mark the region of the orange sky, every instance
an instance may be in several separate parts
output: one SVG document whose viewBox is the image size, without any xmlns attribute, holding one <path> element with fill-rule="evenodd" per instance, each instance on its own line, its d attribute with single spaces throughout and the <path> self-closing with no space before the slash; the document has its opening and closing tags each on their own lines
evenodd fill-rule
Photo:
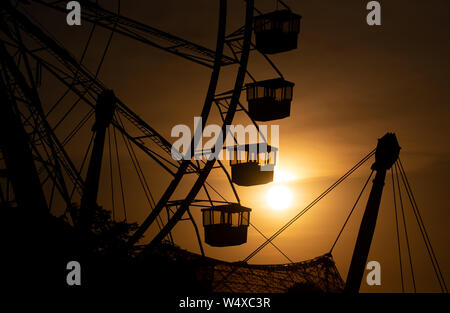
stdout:
<svg viewBox="0 0 450 313">
<path fill-rule="evenodd" d="M 449 237 L 448 225 L 450 217 L 445 193 L 450 187 L 446 177 L 450 172 L 448 137 L 450 132 L 448 120 L 449 108 L 450 3 L 446 0 L 422 1 L 382 1 L 382 27 L 369 27 L 365 22 L 365 1 L 286 1 L 295 12 L 303 16 L 299 49 L 272 57 L 288 80 L 296 82 L 290 118 L 273 122 L 280 125 L 280 161 L 276 168 L 292 174 L 296 178 L 284 184 L 294 192 L 294 204 L 284 211 L 276 211 L 268 207 L 264 197 L 270 185 L 238 188 L 243 204 L 253 208 L 251 220 L 269 236 L 375 147 L 377 139 L 388 131 L 395 132 L 402 148 L 401 155 L 445 277 L 450 279 L 450 255 L 447 248 Z M 208 69 L 116 35 L 99 78 L 145 120 L 168 139 L 173 126 L 181 123 L 193 126 L 193 117 L 200 114 L 210 73 Z M 370 171 L 368 163 L 347 182 L 296 223 L 275 241 L 294 261 L 305 260 L 327 252 Z M 217 5 L 214 1 L 159 1 L 157 6 L 150 6 L 147 1 L 122 1 L 122 13 L 138 20 L 211 48 L 215 41 Z M 396 253 L 391 184 L 388 179 L 369 260 L 382 262 L 382 287 L 362 287 L 362 291 L 399 291 L 398 259 Z M 345 279 L 356 234 L 367 195 L 362 200 L 334 253 L 341 274 Z M 437 291 L 437 285 L 416 228 L 412 233 L 417 280 L 420 291 Z M 89 26 L 55 28 L 57 20 L 51 18 L 47 25 L 73 53 L 78 56 L 88 35 Z M 248 244 L 232 248 L 213 248 L 206 246 L 206 251 L 210 256 L 233 261 L 243 259 L 261 243 L 263 239 L 250 228 Z M 181 246 L 198 252 L 191 225 L 179 225 L 173 236 Z M 92 51 L 87 56 L 86 65 L 95 65 L 107 38 L 108 32 L 97 31 Z M 287 262 L 274 248 L 268 247 L 253 259 L 253 263 L 282 263 Z M 275 74 L 256 55 L 250 62 L 250 70 L 263 80 Z M 242 23 L 243 9 L 239 1 L 230 1 L 229 31 Z M 147 215 L 146 207 L 136 199 L 136 210 L 129 215 L 139 221 Z M 207 180 L 223 189 L 226 195 L 231 195 L 223 176 L 212 177 Z M 156 195 L 165 188 L 167 181 L 157 175 L 153 185 Z M 273 1 L 255 1 L 264 12 L 273 9 Z M 150 177 L 157 171 L 149 160 L 143 163 Z M 199 212 L 195 212 L 199 226 L 201 222 Z"/>
</svg>

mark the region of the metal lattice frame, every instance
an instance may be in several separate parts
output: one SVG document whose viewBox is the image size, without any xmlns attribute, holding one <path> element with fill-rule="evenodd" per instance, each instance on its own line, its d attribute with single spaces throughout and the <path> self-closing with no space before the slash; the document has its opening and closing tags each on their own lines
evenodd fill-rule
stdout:
<svg viewBox="0 0 450 313">
<path fill-rule="evenodd" d="M 258 265 L 227 263 L 222 263 L 215 265 L 208 270 L 212 271 L 212 292 L 257 293 L 281 293 L 288 292 L 299 285 L 313 286 L 323 292 L 342 292 L 344 287 L 344 283 L 338 271 L 331 255 L 327 254 L 310 260 L 288 264 L 266 265 Z"/>
<path fill-rule="evenodd" d="M 196 281 L 209 286 L 209 292 L 218 293 L 274 293 L 297 292 L 296 287 L 305 286 L 309 291 L 333 293 L 343 292 L 345 283 L 339 273 L 331 254 L 327 254 L 308 260 L 287 264 L 263 265 L 254 265 L 243 262 L 234 263 L 226 262 L 211 258 L 203 257 L 166 242 L 156 246 L 151 250 L 145 249 L 140 255 L 144 260 L 163 259 L 168 263 L 179 264 L 191 264 L 195 274 Z"/>
</svg>

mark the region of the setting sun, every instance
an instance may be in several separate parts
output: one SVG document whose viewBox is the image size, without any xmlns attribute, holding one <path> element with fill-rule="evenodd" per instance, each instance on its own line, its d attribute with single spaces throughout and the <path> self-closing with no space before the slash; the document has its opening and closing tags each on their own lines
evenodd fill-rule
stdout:
<svg viewBox="0 0 450 313">
<path fill-rule="evenodd" d="M 292 201 L 293 196 L 291 190 L 287 187 L 278 185 L 276 186 L 271 187 L 267 194 L 267 200 L 270 207 L 277 210 L 283 210 L 287 208 L 288 208 Z"/>
</svg>

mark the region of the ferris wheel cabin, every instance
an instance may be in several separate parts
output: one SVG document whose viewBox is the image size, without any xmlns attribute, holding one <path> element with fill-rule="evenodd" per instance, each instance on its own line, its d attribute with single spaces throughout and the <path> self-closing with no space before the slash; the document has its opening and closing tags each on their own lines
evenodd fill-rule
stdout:
<svg viewBox="0 0 450 313">
<path fill-rule="evenodd" d="M 285 80 L 281 78 L 277 78 L 246 84 L 246 91 L 249 115 L 256 121 L 268 121 L 285 118 L 289 116 L 293 94 L 294 83 Z"/>
<path fill-rule="evenodd" d="M 206 243 L 212 246 L 219 247 L 240 245 L 246 243 L 247 239 L 247 232 L 249 224 L 251 209 L 242 206 L 236 203 L 226 204 L 227 205 L 213 206 L 208 208 L 202 209 L 203 222 L 205 239 Z"/>
<path fill-rule="evenodd" d="M 236 145 L 233 147 L 227 148 L 232 154 L 230 161 L 232 182 L 238 185 L 245 186 L 251 186 L 269 183 L 273 181 L 274 167 L 276 163 L 276 154 L 278 149 L 264 143 L 258 144 Z"/>
<path fill-rule="evenodd" d="M 298 35 L 300 31 L 300 26 L 301 16 L 294 13 L 289 10 L 278 10 L 270 13 L 260 15 L 255 17 L 254 26 L 256 49 L 265 54 L 273 54 L 292 50 L 297 48 Z"/>
</svg>

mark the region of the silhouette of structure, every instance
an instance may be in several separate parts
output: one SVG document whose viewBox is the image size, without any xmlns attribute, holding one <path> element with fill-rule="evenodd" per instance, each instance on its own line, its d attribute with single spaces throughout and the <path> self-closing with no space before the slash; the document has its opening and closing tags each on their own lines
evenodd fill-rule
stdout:
<svg viewBox="0 0 450 313">
<path fill-rule="evenodd" d="M 255 144 L 237 145 L 227 148 L 232 155 L 230 162 L 232 182 L 238 185 L 245 186 L 251 186 L 269 183 L 273 181 L 274 170 L 278 149 L 264 143 Z"/>
<path fill-rule="evenodd" d="M 247 97 L 249 114 L 255 121 L 269 121 L 284 118 L 290 116 L 290 108 L 293 95 L 293 89 L 294 83 L 286 81 L 283 79 L 277 78 L 248 84 L 246 85 L 247 89 Z"/>
<path fill-rule="evenodd" d="M 400 161 L 395 136 L 390 133 L 380 140 L 377 150 L 370 153 L 317 199 L 274 234 L 240 263 L 229 263 L 205 257 L 201 236 L 190 209 L 203 209 L 203 223 L 206 243 L 215 246 L 231 246 L 246 243 L 248 227 L 254 227 L 250 221 L 250 209 L 242 206 L 234 184 L 250 186 L 272 181 L 276 147 L 271 147 L 264 137 L 265 153 L 252 155 L 251 143 L 236 142 L 235 148 L 244 147 L 246 158 L 231 164 L 231 176 L 220 160 L 175 160 L 171 157 L 172 145 L 99 80 L 98 75 L 111 41 L 111 36 L 103 52 L 101 63 L 93 72 L 83 65 L 87 44 L 80 60 L 75 57 L 36 22 L 28 7 L 38 7 L 67 13 L 64 2 L 45 0 L 14 1 L 7 0 L 0 2 L 0 132 L 1 170 L 0 206 L 7 221 L 19 221 L 22 231 L 18 232 L 5 222 L 5 230 L 11 240 L 5 254 L 12 267 L 21 269 L 10 273 L 18 285 L 29 276 L 25 261 L 29 255 L 43 255 L 36 265 L 40 268 L 41 280 L 65 286 L 64 268 L 61 263 L 80 258 L 87 270 L 84 286 L 93 286 L 153 281 L 162 291 L 174 291 L 173 280 L 179 281 L 176 288 L 212 292 L 339 292 L 344 290 L 344 284 L 336 268 L 330 252 L 310 261 L 292 262 L 272 241 L 320 200 L 375 154 L 376 160 L 373 168 L 377 173 L 356 246 L 347 284 L 347 290 L 357 291 L 375 227 L 377 213 L 386 172 L 394 164 L 397 180 L 401 177 L 407 190 L 412 194 Z M 255 7 L 253 0 L 244 1 L 244 26 L 227 33 L 227 0 L 219 0 L 219 11 L 216 47 L 212 50 L 101 7 L 95 1 L 81 0 L 82 20 L 94 25 L 87 42 L 97 26 L 212 69 L 201 113 L 203 128 L 215 108 L 222 121 L 222 132 L 231 124 L 236 114 L 241 112 L 259 129 L 256 121 L 269 121 L 289 116 L 294 84 L 286 80 L 267 55 L 296 49 L 301 18 L 280 1 L 285 9 L 262 15 Z M 146 203 L 147 217 L 138 224 L 128 224 L 122 153 L 126 154 L 134 169 Z M 189 220 L 194 227 L 201 255 L 179 249 L 173 242 L 172 229 L 183 220 Z M 151 160 L 171 179 L 162 193 L 155 197 L 141 164 L 143 160 Z M 292 263 L 283 265 L 248 265 L 248 261 L 270 243 Z M 252 50 L 261 54 L 277 75 L 271 80 L 258 81 L 247 66 Z M 227 200 L 207 179 L 212 172 L 224 174 L 236 199 Z M 235 82 L 222 93 L 216 91 L 226 83 L 218 79 L 223 66 L 232 68 Z M 432 249 L 429 254 L 442 290 L 447 289 Z M 100 188 L 109 188 L 111 201 L 102 207 L 99 202 Z M 247 90 L 248 110 L 239 102 L 243 88 Z M 194 175 L 194 182 L 186 186 L 181 183 L 185 175 Z M 83 159 L 75 157 L 80 150 L 79 142 L 84 142 L 86 147 Z M 180 200 L 175 196 L 180 189 L 188 187 L 187 195 Z M 62 95 L 55 101 L 48 97 L 60 91 Z M 138 244 L 145 234 L 148 242 L 142 246 Z M 122 218 L 116 216 L 119 207 L 124 210 Z M 108 181 L 102 181 L 102 173 L 109 173 Z M 29 249 L 21 249 L 22 242 L 27 242 Z M 195 142 L 192 138 L 191 151 L 196 151 Z M 427 234 L 423 240 L 431 248 Z M 117 273 L 114 278 L 108 277 L 111 272 Z M 223 142 L 217 142 L 215 146 L 223 146 Z"/>
<path fill-rule="evenodd" d="M 271 54 L 283 52 L 295 49 L 297 48 L 298 36 L 300 29 L 300 24 L 301 16 L 294 13 L 287 9 L 285 10 L 278 10 L 255 17 L 255 28 L 256 48 L 263 53 Z"/>
<path fill-rule="evenodd" d="M 335 265 L 334 261 L 330 255 L 324 255 L 311 260 L 289 264 L 267 265 L 256 265 L 242 264 L 220 263 L 213 266 L 205 275 L 211 275 L 212 279 L 212 292 L 218 292 L 258 293 L 313 292 L 331 292 L 333 293 L 342 292 L 344 283 Z"/>
<path fill-rule="evenodd" d="M 215 206 L 208 208 L 202 209 L 203 223 L 205 234 L 205 242 L 212 246 L 216 246 L 218 247 L 239 245 L 245 243 L 247 240 L 247 231 L 250 220 L 250 209 L 237 204 L 228 204 L 226 205 Z"/>
<path fill-rule="evenodd" d="M 347 279 L 345 291 L 349 292 L 358 292 L 360 287 L 366 265 L 372 239 L 375 229 L 383 189 L 387 170 L 391 168 L 398 159 L 400 150 L 395 134 L 388 133 L 379 140 L 375 154 L 375 162 L 371 168 L 376 171 L 376 174 L 362 221 L 356 243 Z"/>
</svg>

